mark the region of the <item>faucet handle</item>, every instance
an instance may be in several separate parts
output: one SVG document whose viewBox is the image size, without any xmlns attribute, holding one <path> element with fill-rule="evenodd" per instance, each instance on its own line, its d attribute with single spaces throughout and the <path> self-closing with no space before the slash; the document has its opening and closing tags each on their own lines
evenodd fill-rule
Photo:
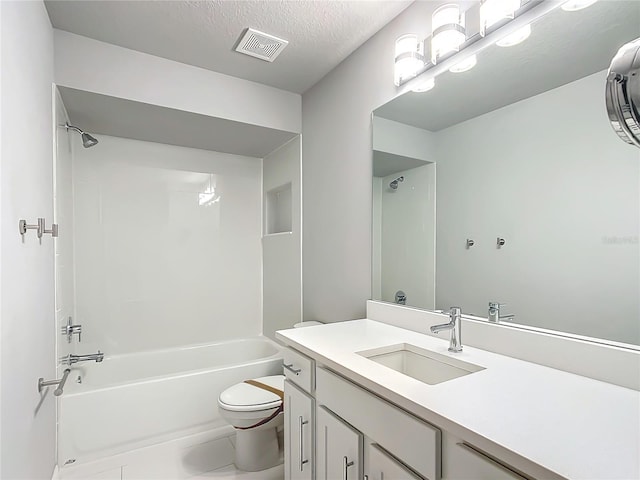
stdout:
<svg viewBox="0 0 640 480">
<path fill-rule="evenodd" d="M 488 308 L 494 308 L 498 309 L 507 305 L 508 304 L 504 304 L 497 302 L 489 302 L 488 306 L 490 307 Z"/>
<path fill-rule="evenodd" d="M 450 308 L 450 316 L 460 317 L 458 316 L 460 316 L 462 312 L 460 307 L 457 307 L 453 306 L 451 307 Z"/>
</svg>

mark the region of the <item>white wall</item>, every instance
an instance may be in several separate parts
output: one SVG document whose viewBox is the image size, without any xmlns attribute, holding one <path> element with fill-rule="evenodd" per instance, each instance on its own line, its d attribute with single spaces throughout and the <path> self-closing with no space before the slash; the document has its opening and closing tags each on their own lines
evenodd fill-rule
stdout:
<svg viewBox="0 0 640 480">
<path fill-rule="evenodd" d="M 83 353 L 94 352 L 98 349 L 110 355 L 258 335 L 261 331 L 261 159 L 237 156 L 202 150 L 96 135 L 100 143 L 90 149 L 76 148 L 73 163 L 75 246 L 76 322 L 83 325 L 83 341 L 74 348 Z M 208 206 L 199 206 L 199 194 L 207 189 L 210 179 L 220 200 Z"/>
<path fill-rule="evenodd" d="M 395 38 L 409 31 L 425 37 L 430 26 L 428 20 L 437 2 L 416 2 L 357 50 L 312 88 L 303 95 L 302 107 L 303 125 L 303 215 L 304 220 L 303 249 L 304 316 L 305 320 L 333 321 L 364 317 L 365 313 L 365 300 L 371 297 L 372 246 L 371 242 L 372 220 L 372 132 L 371 119 L 372 111 L 402 92 L 393 85 L 393 63 Z"/>
<path fill-rule="evenodd" d="M 301 140 L 298 136 L 263 159 L 263 190 L 265 195 L 271 190 L 291 183 L 291 201 L 289 214 L 292 218 L 291 231 L 287 232 L 262 236 L 263 255 L 263 333 L 273 339 L 276 330 L 288 328 L 301 321 L 302 288 L 301 277 L 301 166 L 300 158 L 301 149 Z"/>
<path fill-rule="evenodd" d="M 436 198 L 435 187 L 436 181 L 435 164 L 428 164 L 423 166 L 398 172 L 383 178 L 374 178 L 374 182 L 379 183 L 381 188 L 374 188 L 374 211 L 374 225 L 380 225 L 379 246 L 374 243 L 374 251 L 380 251 L 379 257 L 374 256 L 374 272 L 378 271 L 380 276 L 379 281 L 374 277 L 374 291 L 376 285 L 380 285 L 380 295 L 372 298 L 394 303 L 396 291 L 401 290 L 407 295 L 407 304 L 420 308 L 435 309 L 435 252 Z M 389 187 L 390 182 L 402 175 L 405 180 L 399 184 L 395 191 Z"/>
<path fill-rule="evenodd" d="M 51 388 L 41 397 L 36 388 L 39 376 L 51 379 L 55 377 L 54 328 L 54 291 L 53 274 L 54 240 L 47 234 L 39 244 L 34 230 L 28 232 L 23 242 L 18 232 L 18 221 L 23 218 L 34 224 L 39 216 L 47 219 L 47 227 L 51 224 L 53 211 L 52 198 L 52 147 L 53 143 L 52 122 L 53 34 L 43 2 L 22 2 L 2 1 L 1 6 L 1 117 L 0 198 L 2 226 L 0 236 L 0 332 L 1 341 L 0 456 L 2 460 L 0 475 L 3 479 L 50 479 L 55 461 L 55 404 Z"/>
<path fill-rule="evenodd" d="M 603 71 L 438 132 L 436 136 L 438 146 L 437 309 L 459 304 L 465 312 L 486 317 L 488 301 L 507 303 L 502 313 L 515 315 L 517 323 L 640 345 L 640 261 L 638 239 L 640 216 L 640 156 L 637 149 L 620 141 L 611 129 L 603 104 L 603 89 L 607 71 Z M 505 237 L 506 245 L 498 250 L 495 244 L 497 236 Z M 465 238 L 473 238 L 477 243 L 470 249 L 464 249 Z M 571 121 L 555 121 L 566 116 L 568 111 L 573 113 Z"/>
<path fill-rule="evenodd" d="M 249 81 L 169 60 L 55 29 L 55 81 L 59 85 L 140 102 L 182 110 L 234 121 L 297 133 L 301 132 L 301 99 L 300 95 Z"/>
<path fill-rule="evenodd" d="M 373 128 L 373 150 L 385 152 L 426 161 L 433 162 L 436 151 L 434 138 L 435 134 L 429 131 L 380 117 L 373 116 L 372 122 Z"/>
</svg>

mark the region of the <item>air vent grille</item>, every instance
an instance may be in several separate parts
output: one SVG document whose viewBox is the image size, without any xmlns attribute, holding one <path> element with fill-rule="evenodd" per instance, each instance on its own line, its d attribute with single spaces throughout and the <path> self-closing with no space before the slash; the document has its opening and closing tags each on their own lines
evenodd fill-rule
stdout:
<svg viewBox="0 0 640 480">
<path fill-rule="evenodd" d="M 240 40 L 235 50 L 238 52 L 246 54 L 272 63 L 287 45 L 288 41 L 276 37 L 250 28 L 249 27 Z"/>
</svg>

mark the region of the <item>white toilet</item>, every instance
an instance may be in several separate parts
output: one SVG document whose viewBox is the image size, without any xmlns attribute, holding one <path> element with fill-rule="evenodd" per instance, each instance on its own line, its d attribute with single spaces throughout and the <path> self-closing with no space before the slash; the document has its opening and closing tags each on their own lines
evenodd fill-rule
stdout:
<svg viewBox="0 0 640 480">
<path fill-rule="evenodd" d="M 277 428 L 283 425 L 283 399 L 278 392 L 283 392 L 284 386 L 284 375 L 275 375 L 248 380 L 263 385 L 261 386 L 244 382 L 229 387 L 220 394 L 218 401 L 220 415 L 230 424 L 236 428 L 235 464 L 240 470 L 249 471 L 260 471 L 276 466 L 280 460 L 277 432 Z"/>
</svg>

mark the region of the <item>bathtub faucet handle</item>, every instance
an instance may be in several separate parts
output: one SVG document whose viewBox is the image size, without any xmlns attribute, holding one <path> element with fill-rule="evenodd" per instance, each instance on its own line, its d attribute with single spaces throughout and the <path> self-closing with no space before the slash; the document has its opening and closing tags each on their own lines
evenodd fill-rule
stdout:
<svg viewBox="0 0 640 480">
<path fill-rule="evenodd" d="M 78 334 L 78 342 L 81 342 L 81 338 L 82 326 L 73 324 L 73 319 L 69 315 L 67 323 L 65 326 L 61 327 L 61 331 L 62 335 L 67 337 L 67 343 L 71 343 L 73 334 Z"/>
</svg>

